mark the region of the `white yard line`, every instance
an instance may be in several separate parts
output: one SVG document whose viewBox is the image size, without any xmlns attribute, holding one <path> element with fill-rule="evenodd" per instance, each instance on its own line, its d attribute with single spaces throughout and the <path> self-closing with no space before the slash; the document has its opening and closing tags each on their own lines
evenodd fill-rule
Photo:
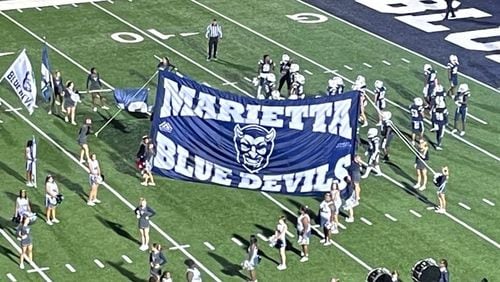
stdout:
<svg viewBox="0 0 500 282">
<path fill-rule="evenodd" d="M 122 259 L 126 262 L 130 264 L 132 263 L 132 261 L 128 256 L 124 255 L 122 255 Z"/>
<path fill-rule="evenodd" d="M 22 9 L 18 9 L 16 10 L 20 13 L 23 13 L 23 10 Z"/>
<path fill-rule="evenodd" d="M 244 79 L 245 80 L 251 83 L 252 83 L 252 80 L 251 79 L 247 77 L 243 77 Z"/>
<path fill-rule="evenodd" d="M 336 70 L 325 70 L 324 73 L 329 73 L 336 74 L 338 70 L 334 69 Z"/>
<path fill-rule="evenodd" d="M 8 273 L 6 275 L 8 279 L 12 282 L 17 282 L 16 278 L 12 275 L 14 274 Z"/>
<path fill-rule="evenodd" d="M 37 11 L 41 11 L 43 10 L 39 7 L 35 7 L 35 8 Z"/>
<path fill-rule="evenodd" d="M 73 273 L 77 271 L 75 269 L 71 264 L 67 263 L 69 264 L 65 264 L 65 266 L 69 271 Z"/>
<path fill-rule="evenodd" d="M 87 172 L 88 172 L 88 168 L 84 165 L 78 162 L 80 161 L 38 127 L 23 115 L 18 112 L 13 112 L 17 115 L 31 127 L 59 150 Z M 213 279 L 218 282 L 222 281 L 211 271 L 192 255 L 182 248 L 181 252 L 187 257 L 193 260 L 199 268 L 200 268 L 205 272 Z M 103 186 L 114 195 L 123 203 L 132 210 L 136 208 L 135 206 L 109 185 L 103 182 Z M 41 42 L 45 42 L 43 39 L 21 24 L 0 10 L 0 14 Z M 47 46 L 82 70 L 86 73 L 89 70 L 81 65 L 73 59 L 62 52 L 47 42 Z M 158 232 L 162 236 L 175 246 L 180 246 L 177 242 L 152 221 L 151 220 L 150 226 Z M 8 108 L 13 109 L 11 105 L 7 103 L 0 97 L 0 99 Z M 101 81 L 102 83 L 112 89 L 114 89 L 110 84 L 102 80 Z"/>
<path fill-rule="evenodd" d="M 395 222 L 398 220 L 389 214 L 387 213 L 383 214 L 386 215 L 384 216 L 391 220 Z"/>
<path fill-rule="evenodd" d="M 303 71 L 309 75 L 313 75 L 313 73 L 312 72 L 308 70 L 305 70 Z"/>
<path fill-rule="evenodd" d="M 258 237 L 262 240 L 266 242 L 270 241 L 269 240 L 269 239 L 265 237 L 265 236 L 260 233 L 257 233 L 257 237 Z"/>
<path fill-rule="evenodd" d="M 103 263 L 99 260 L 98 259 L 94 259 L 94 263 L 100 268 L 104 268 L 105 267 Z"/>
<path fill-rule="evenodd" d="M 421 54 L 402 46 L 383 37 L 347 21 L 332 14 L 313 5 L 308 3 L 301 0 L 295 0 L 298 2 L 335 19 L 341 22 L 359 30 L 381 40 L 408 52 L 423 59 L 431 62 L 436 65 L 439 65 L 444 69 L 448 68 L 444 65 Z M 497 89 L 487 84 L 465 74 L 460 73 L 460 75 L 469 79 L 473 81 L 498 93 L 500 93 L 500 89 Z"/>
<path fill-rule="evenodd" d="M 483 198 L 482 201 L 491 206 L 495 206 L 495 203 L 487 199 Z"/>
<path fill-rule="evenodd" d="M 332 70 L 308 57 L 260 33 L 221 13 L 195 0 L 189 0 L 196 4 L 234 24 L 254 34 L 291 53 L 317 66 L 327 72 L 331 72 Z M 445 129 L 445 132 L 451 135 L 455 138 L 472 147 L 480 151 L 498 161 L 500 161 L 500 157 L 496 156 L 495 155 L 464 139 L 456 134 L 451 134 L 451 131 Z M 388 103 L 390 103 L 395 106 L 408 113 L 409 113 L 409 109 L 398 104 L 390 100 L 386 99 Z M 346 77 L 341 75 L 337 73 L 338 76 L 351 83 L 355 82 Z M 432 124 L 428 119 L 424 120 L 429 124 Z M 372 90 L 368 90 L 369 93 L 374 94 Z"/>
<path fill-rule="evenodd" d="M 209 249 L 212 251 L 216 250 L 215 249 L 215 248 L 212 244 L 208 242 L 204 242 L 204 245 Z"/>
<path fill-rule="evenodd" d="M 226 86 L 227 85 L 228 85 L 232 86 L 237 84 L 237 82 L 230 82 L 229 83 L 225 83 L 221 84 Z"/>
<path fill-rule="evenodd" d="M 360 217 L 360 220 L 366 224 L 370 226 L 373 225 L 372 222 L 371 222 L 365 218 L 364 217 Z"/>
<path fill-rule="evenodd" d="M 403 58 L 401 58 L 402 61 L 406 63 L 410 63 L 411 62 L 407 59 Z"/>
<path fill-rule="evenodd" d="M 391 66 L 391 63 L 385 60 L 382 60 L 383 63 L 389 66 Z"/>
<path fill-rule="evenodd" d="M 241 247 L 245 246 L 244 245 L 241 241 L 234 237 L 232 237 L 231 240 L 236 244 Z"/>
<path fill-rule="evenodd" d="M 421 214 L 411 209 L 409 210 L 410 212 L 411 213 L 417 217 L 420 218 L 423 216 Z"/>
<path fill-rule="evenodd" d="M 70 4 L 74 7 L 78 7 L 79 6 L 75 3 Z"/>
<path fill-rule="evenodd" d="M 53 5 L 54 8 L 58 10 L 60 9 L 60 7 L 56 5 Z"/>
<path fill-rule="evenodd" d="M 289 237 L 294 238 L 295 238 L 295 235 L 289 231 L 287 230 L 286 229 L 286 233 Z"/>
<path fill-rule="evenodd" d="M 345 68 L 351 71 L 353 70 L 353 68 L 347 65 L 344 65 L 344 69 Z"/>
<path fill-rule="evenodd" d="M 346 230 L 347 229 L 346 226 L 339 222 L 338 225 L 341 229 Z"/>
<path fill-rule="evenodd" d="M 106 1 L 112 4 L 113 4 L 115 3 L 111 0 L 108 0 Z"/>
<path fill-rule="evenodd" d="M 458 205 L 467 210 L 471 210 L 471 208 L 467 205 L 461 202 L 459 202 Z"/>
<path fill-rule="evenodd" d="M 32 266 L 32 267 L 42 278 L 44 281 L 48 282 L 52 282 L 52 281 L 48 276 L 48 275 L 41 270 L 35 262 L 28 259 L 25 260 Z M 0 229 L 0 233 L 15 249 L 20 255 L 21 253 L 21 248 L 17 245 L 19 244 L 13 240 L 3 229 Z M 8 107 L 9 105 L 5 103 Z"/>
<path fill-rule="evenodd" d="M 209 87 L 211 87 L 211 85 L 210 84 L 206 82 L 204 82 L 200 83 Z"/>
<path fill-rule="evenodd" d="M 367 63 L 364 63 L 362 64 L 369 68 L 373 68 L 371 67 L 373 66 Z"/>
<path fill-rule="evenodd" d="M 196 35 L 200 34 L 198 33 L 200 32 L 187 32 L 185 33 L 180 33 L 179 35 L 183 37 L 191 36 Z"/>
<path fill-rule="evenodd" d="M 181 246 L 170 247 L 169 250 L 176 250 L 185 249 L 190 247 L 190 245 L 179 245 Z"/>
</svg>

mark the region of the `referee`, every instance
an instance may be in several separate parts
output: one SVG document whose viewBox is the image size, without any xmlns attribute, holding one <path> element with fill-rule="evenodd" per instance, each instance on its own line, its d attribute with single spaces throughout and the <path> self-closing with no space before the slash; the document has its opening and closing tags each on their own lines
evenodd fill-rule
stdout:
<svg viewBox="0 0 500 282">
<path fill-rule="evenodd" d="M 219 39 L 222 39 L 222 30 L 221 26 L 217 23 L 216 19 L 213 19 L 211 24 L 208 25 L 206 31 L 206 35 L 205 35 L 208 40 L 208 52 L 207 61 L 211 60 L 212 58 L 217 61 L 217 47 Z"/>
</svg>

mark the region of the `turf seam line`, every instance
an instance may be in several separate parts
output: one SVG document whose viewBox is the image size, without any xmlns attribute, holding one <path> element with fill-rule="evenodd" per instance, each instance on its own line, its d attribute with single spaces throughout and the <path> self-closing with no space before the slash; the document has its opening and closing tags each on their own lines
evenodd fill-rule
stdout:
<svg viewBox="0 0 500 282">
<path fill-rule="evenodd" d="M 75 3 L 72 3 L 72 6 L 76 8 L 79 6 Z"/>
<path fill-rule="evenodd" d="M 23 10 L 22 9 L 18 9 L 16 10 L 20 13 L 23 13 Z"/>
<path fill-rule="evenodd" d="M 54 8 L 58 10 L 61 8 L 57 5 L 53 5 Z"/>
<path fill-rule="evenodd" d="M 245 80 L 249 82 L 253 82 L 252 81 L 251 79 L 247 77 L 243 77 L 244 79 Z"/>
<path fill-rule="evenodd" d="M 209 242 L 205 241 L 204 244 L 206 247 L 212 251 L 216 250 L 215 249 L 215 247 L 211 244 Z"/>
<path fill-rule="evenodd" d="M 68 263 L 69 264 L 65 264 L 65 266 L 69 271 L 73 273 L 77 271 L 76 270 L 72 265 Z"/>
<path fill-rule="evenodd" d="M 200 33 L 198 32 L 186 32 L 182 33 L 179 33 L 180 36 L 185 37 L 190 36 L 197 35 Z"/>
<path fill-rule="evenodd" d="M 39 7 L 35 7 L 35 8 L 37 11 L 41 11 L 43 10 Z"/>
<path fill-rule="evenodd" d="M 258 237 L 262 240 L 266 242 L 267 242 L 270 240 L 263 235 L 264 234 L 258 233 L 257 232 L 257 237 Z"/>
</svg>

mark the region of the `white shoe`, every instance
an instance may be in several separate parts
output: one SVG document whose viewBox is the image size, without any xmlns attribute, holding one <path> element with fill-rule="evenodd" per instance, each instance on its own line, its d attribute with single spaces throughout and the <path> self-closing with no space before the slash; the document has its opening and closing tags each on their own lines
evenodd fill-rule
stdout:
<svg viewBox="0 0 500 282">
<path fill-rule="evenodd" d="M 150 248 L 146 245 L 141 245 L 139 249 L 142 251 L 146 251 Z"/>
<path fill-rule="evenodd" d="M 0 120 L 0 124 L 4 123 L 3 120 Z"/>
<path fill-rule="evenodd" d="M 366 179 L 369 175 L 369 173 L 366 173 L 361 176 L 362 179 Z"/>
<path fill-rule="evenodd" d="M 48 115 L 52 115 L 52 111 L 48 111 Z"/>
<path fill-rule="evenodd" d="M 366 121 L 360 126 L 363 127 L 367 127 L 368 126 L 368 122 Z"/>
<path fill-rule="evenodd" d="M 321 239 L 320 242 L 322 244 L 326 242 L 326 240 L 325 239 Z"/>
<path fill-rule="evenodd" d="M 102 202 L 100 200 L 96 198 L 96 199 L 93 200 L 93 204 L 94 203 L 98 204 Z"/>
<path fill-rule="evenodd" d="M 85 164 L 85 160 L 81 159 L 80 160 L 79 162 L 83 164 L 84 162 Z"/>
<path fill-rule="evenodd" d="M 436 150 L 440 151 L 444 149 L 440 146 L 436 146 Z"/>
<path fill-rule="evenodd" d="M 309 256 L 303 256 L 300 260 L 300 262 L 307 262 L 309 260 L 308 257 Z"/>
<path fill-rule="evenodd" d="M 144 186 L 148 186 L 148 183 L 146 182 L 141 182 L 140 184 Z"/>
<path fill-rule="evenodd" d="M 440 208 L 437 208 L 435 211 L 437 213 L 442 214 L 446 211 Z"/>
<path fill-rule="evenodd" d="M 331 232 L 333 234 L 339 234 L 339 232 L 338 228 L 334 228 L 336 229 L 332 229 Z"/>
<path fill-rule="evenodd" d="M 333 241 L 332 240 L 328 240 L 328 241 L 324 243 L 324 246 L 329 246 L 333 244 Z"/>
<path fill-rule="evenodd" d="M 305 255 L 303 251 L 301 251 L 301 257 L 305 257 L 303 256 Z"/>
<path fill-rule="evenodd" d="M 62 113 L 66 113 L 67 112 L 63 107 L 61 110 Z"/>
<path fill-rule="evenodd" d="M 413 188 L 418 189 L 420 187 L 420 183 L 419 185 L 418 183 L 414 185 Z"/>
<path fill-rule="evenodd" d="M 460 136 L 464 136 L 465 135 L 465 131 L 461 131 L 460 134 Z"/>
<path fill-rule="evenodd" d="M 101 106 L 102 109 L 105 110 L 109 110 L 109 107 L 105 106 Z"/>
<path fill-rule="evenodd" d="M 425 185 L 421 186 L 418 190 L 420 191 L 424 191 L 426 188 L 426 186 Z"/>
<path fill-rule="evenodd" d="M 95 206 L 95 203 L 91 201 L 88 201 L 87 204 L 89 206 Z"/>
<path fill-rule="evenodd" d="M 55 218 L 54 218 L 53 217 L 52 222 L 57 223 L 61 222 L 57 219 Z"/>
<path fill-rule="evenodd" d="M 74 121 L 72 121 L 71 123 L 72 125 L 76 125 L 78 124 Z"/>
<path fill-rule="evenodd" d="M 28 187 L 34 187 L 34 184 L 31 182 L 27 182 L 26 185 Z"/>
<path fill-rule="evenodd" d="M 283 265 L 281 264 L 277 266 L 277 269 L 281 271 L 282 270 L 286 270 L 287 269 L 286 265 Z"/>
<path fill-rule="evenodd" d="M 58 101 L 55 101 L 56 106 L 57 105 L 61 105 L 62 104 Z"/>
<path fill-rule="evenodd" d="M 53 225 L 52 221 L 48 220 L 47 219 L 46 223 L 51 226 Z"/>
<path fill-rule="evenodd" d="M 67 124 L 69 121 L 69 119 L 66 115 L 64 119 Z"/>
<path fill-rule="evenodd" d="M 19 265 L 20 269 L 25 269 L 24 263 L 22 263 Z"/>
<path fill-rule="evenodd" d="M 412 141 L 412 145 L 415 146 L 415 141 Z"/>
<path fill-rule="evenodd" d="M 97 107 L 93 107 L 93 111 L 96 112 L 97 112 Z"/>
<path fill-rule="evenodd" d="M 347 217 L 345 221 L 349 223 L 353 223 L 354 221 L 354 217 L 348 217 L 348 219 Z"/>
</svg>

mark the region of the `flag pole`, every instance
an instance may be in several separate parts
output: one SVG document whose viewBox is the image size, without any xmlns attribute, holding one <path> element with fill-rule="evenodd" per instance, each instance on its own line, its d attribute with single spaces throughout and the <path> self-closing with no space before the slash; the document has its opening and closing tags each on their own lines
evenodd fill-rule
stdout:
<svg viewBox="0 0 500 282">
<path fill-rule="evenodd" d="M 35 137 L 34 135 L 32 136 L 33 144 L 32 152 L 33 160 L 32 177 L 33 185 L 34 183 L 34 188 L 37 188 L 37 146 Z"/>
<path fill-rule="evenodd" d="M 98 134 L 103 131 L 103 129 L 113 121 L 123 109 L 121 107 L 99 130 L 98 129 L 94 136 L 98 137 Z M 146 82 L 143 86 L 141 86 L 131 98 L 133 98 L 143 90 L 155 77 L 158 73 L 158 69 Z"/>
</svg>

